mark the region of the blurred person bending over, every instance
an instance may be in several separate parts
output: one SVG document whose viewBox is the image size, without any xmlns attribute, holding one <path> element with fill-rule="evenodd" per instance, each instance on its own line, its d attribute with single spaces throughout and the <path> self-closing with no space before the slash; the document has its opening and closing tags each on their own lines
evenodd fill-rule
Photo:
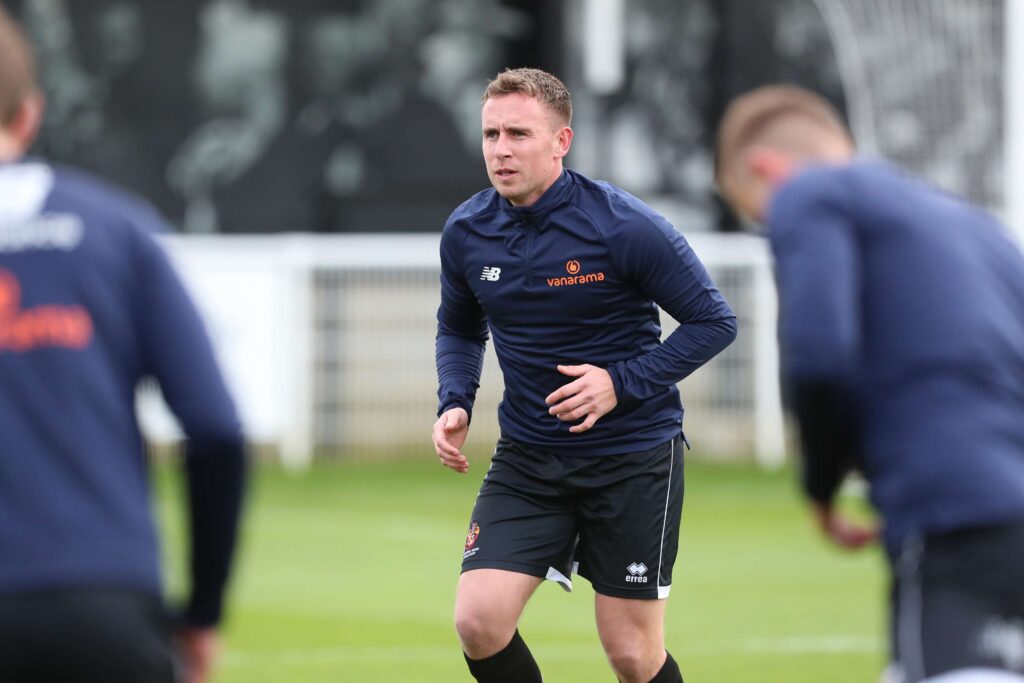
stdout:
<svg viewBox="0 0 1024 683">
<path fill-rule="evenodd" d="M 21 30 L 0 8 L 0 680 L 13 683 L 116 682 L 137 683 L 206 680 L 214 653 L 223 595 L 234 547 L 244 480 L 244 448 L 239 422 L 196 310 L 152 234 L 164 225 L 152 207 L 84 174 L 22 157 L 38 129 L 44 106 L 35 79 L 33 56 Z M 145 376 L 154 376 L 189 438 L 185 462 L 190 502 L 192 592 L 180 623 L 171 622 L 162 604 L 157 537 L 151 516 L 146 461 L 134 410 L 135 385 Z M 185 676 L 178 677 L 179 653 Z"/>
<path fill-rule="evenodd" d="M 664 648 L 663 622 L 676 554 L 683 494 L 682 411 L 677 383 L 725 348 L 736 336 L 735 316 L 682 235 L 650 207 L 618 188 L 562 168 L 572 140 L 570 95 L 558 78 L 533 68 L 500 73 L 486 88 L 482 109 L 483 158 L 493 187 L 475 195 L 452 213 L 441 238 L 442 276 L 436 354 L 439 382 L 439 419 L 432 430 L 435 449 L 443 465 L 463 474 L 470 467 L 463 451 L 489 329 L 504 376 L 505 392 L 499 411 L 501 436 L 472 513 L 456 599 L 455 624 L 471 673 L 479 682 L 541 682 L 539 669 L 516 627 L 531 594 L 546 577 L 570 588 L 574 567 L 596 590 L 596 620 L 601 643 L 619 680 L 630 683 L 681 682 L 680 669 Z M 657 304 L 681 324 L 662 344 Z"/>
<path fill-rule="evenodd" d="M 717 138 L 716 180 L 736 210 L 766 227 L 776 262 L 784 385 L 800 426 L 803 456 L 803 485 L 822 531 L 843 547 L 858 548 L 873 540 L 873 530 L 851 524 L 832 506 L 837 490 L 849 469 L 860 469 L 871 485 L 871 499 L 884 520 L 884 541 L 894 579 L 892 606 L 893 675 L 902 683 L 1024 682 L 1024 257 L 1001 225 L 992 216 L 888 164 L 856 157 L 850 134 L 833 108 L 818 95 L 790 86 L 766 86 L 733 101 L 725 115 Z"/>
</svg>

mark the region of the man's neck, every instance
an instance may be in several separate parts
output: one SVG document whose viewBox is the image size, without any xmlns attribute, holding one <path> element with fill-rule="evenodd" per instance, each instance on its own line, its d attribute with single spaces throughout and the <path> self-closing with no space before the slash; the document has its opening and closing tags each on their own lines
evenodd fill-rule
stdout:
<svg viewBox="0 0 1024 683">
<path fill-rule="evenodd" d="M 512 204 L 518 208 L 527 208 L 535 204 L 549 191 L 562 175 L 563 170 L 563 166 L 559 163 L 557 170 L 545 185 L 541 191 L 536 196 L 532 197 L 528 203 Z"/>
<path fill-rule="evenodd" d="M 23 156 L 24 151 L 21 145 L 10 135 L 0 130 L 0 163 L 9 163 L 17 161 Z"/>
</svg>

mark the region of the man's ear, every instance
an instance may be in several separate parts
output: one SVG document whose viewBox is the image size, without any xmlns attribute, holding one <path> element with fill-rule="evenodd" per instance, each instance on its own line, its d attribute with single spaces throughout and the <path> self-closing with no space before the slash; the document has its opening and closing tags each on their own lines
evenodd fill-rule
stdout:
<svg viewBox="0 0 1024 683">
<path fill-rule="evenodd" d="M 574 133 L 571 128 L 567 126 L 563 126 L 558 132 L 556 137 L 554 154 L 555 158 L 564 158 L 569 152 Z"/>
<path fill-rule="evenodd" d="M 771 186 L 775 186 L 791 174 L 794 164 L 790 158 L 777 150 L 761 145 L 755 145 L 748 150 L 744 157 L 744 164 L 751 175 L 766 182 Z"/>
<path fill-rule="evenodd" d="M 45 100 L 43 94 L 36 89 L 23 101 L 16 114 L 6 128 L 8 132 L 22 151 L 26 150 L 30 147 L 36 136 L 42 123 L 45 109 Z"/>
</svg>

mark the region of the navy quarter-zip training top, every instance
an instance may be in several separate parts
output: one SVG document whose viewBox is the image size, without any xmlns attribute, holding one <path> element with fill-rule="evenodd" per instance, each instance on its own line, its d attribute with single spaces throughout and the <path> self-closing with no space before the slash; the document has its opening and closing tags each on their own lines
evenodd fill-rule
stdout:
<svg viewBox="0 0 1024 683">
<path fill-rule="evenodd" d="M 244 475 L 244 445 L 241 425 L 198 313 L 154 235 L 166 226 L 152 206 L 87 174 L 30 160 L 23 163 L 0 163 L 0 595 L 67 589 L 117 588 L 161 595 L 159 545 L 151 513 L 147 465 L 135 412 L 135 389 L 143 378 L 155 378 L 189 440 L 186 464 L 190 505 L 192 592 L 185 617 L 192 626 L 218 622 L 234 543 Z"/>
<path fill-rule="evenodd" d="M 808 167 L 783 184 L 769 206 L 766 222 L 775 259 L 780 298 L 779 328 L 783 379 L 794 395 L 811 386 L 817 394 L 799 417 L 805 445 L 805 467 L 832 473 L 830 477 L 807 477 L 809 497 L 826 503 L 834 494 L 842 472 L 827 462 L 850 443 L 807 447 L 807 433 L 835 431 L 823 424 L 852 421 L 853 456 L 871 484 L 871 499 L 884 517 L 888 550 L 894 555 L 905 540 L 960 529 L 1024 520 L 1024 257 L 1003 228 L 992 216 L 885 163 L 857 160 L 849 164 Z"/>
<path fill-rule="evenodd" d="M 515 208 L 492 188 L 476 194 L 452 213 L 441 238 L 441 304 L 438 311 L 436 358 L 439 380 L 439 413 L 460 405 L 471 414 L 489 329 L 506 386 L 498 420 L 503 436 L 570 455 L 609 456 L 648 449 L 680 433 L 683 410 L 676 384 L 727 346 L 736 336 L 736 317 L 681 234 L 646 204 L 618 188 L 566 170 L 533 206 Z M 568 424 L 549 414 L 545 397 L 574 378 L 558 373 L 556 365 L 592 364 L 609 370 L 619 404 L 585 433 L 570 433 Z M 662 342 L 657 305 L 679 322 L 679 327 Z"/>
</svg>

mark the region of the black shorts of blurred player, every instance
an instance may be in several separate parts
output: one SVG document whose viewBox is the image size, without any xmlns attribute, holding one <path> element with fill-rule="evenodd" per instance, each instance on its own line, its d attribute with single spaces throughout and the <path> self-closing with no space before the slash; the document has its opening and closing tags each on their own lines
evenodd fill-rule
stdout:
<svg viewBox="0 0 1024 683">
<path fill-rule="evenodd" d="M 889 680 L 900 683 L 1024 683 L 1024 522 L 1013 524 L 961 530 L 907 542 L 894 562 L 893 574 L 891 634 L 894 663 Z"/>
<path fill-rule="evenodd" d="M 171 643 L 172 623 L 160 600 L 156 596 L 115 589 L 76 589 L 0 596 L 0 681 L 15 683 L 173 683 L 180 681 Z"/>
<path fill-rule="evenodd" d="M 680 436 L 649 450 L 616 456 L 595 457 L 567 456 L 501 438 L 473 510 L 462 566 L 463 572 L 481 568 L 503 569 L 554 580 L 570 591 L 573 571 L 589 580 L 597 593 L 621 598 L 663 599 L 669 596 L 673 564 L 676 556 L 684 486 L 682 454 L 683 440 Z"/>
</svg>

